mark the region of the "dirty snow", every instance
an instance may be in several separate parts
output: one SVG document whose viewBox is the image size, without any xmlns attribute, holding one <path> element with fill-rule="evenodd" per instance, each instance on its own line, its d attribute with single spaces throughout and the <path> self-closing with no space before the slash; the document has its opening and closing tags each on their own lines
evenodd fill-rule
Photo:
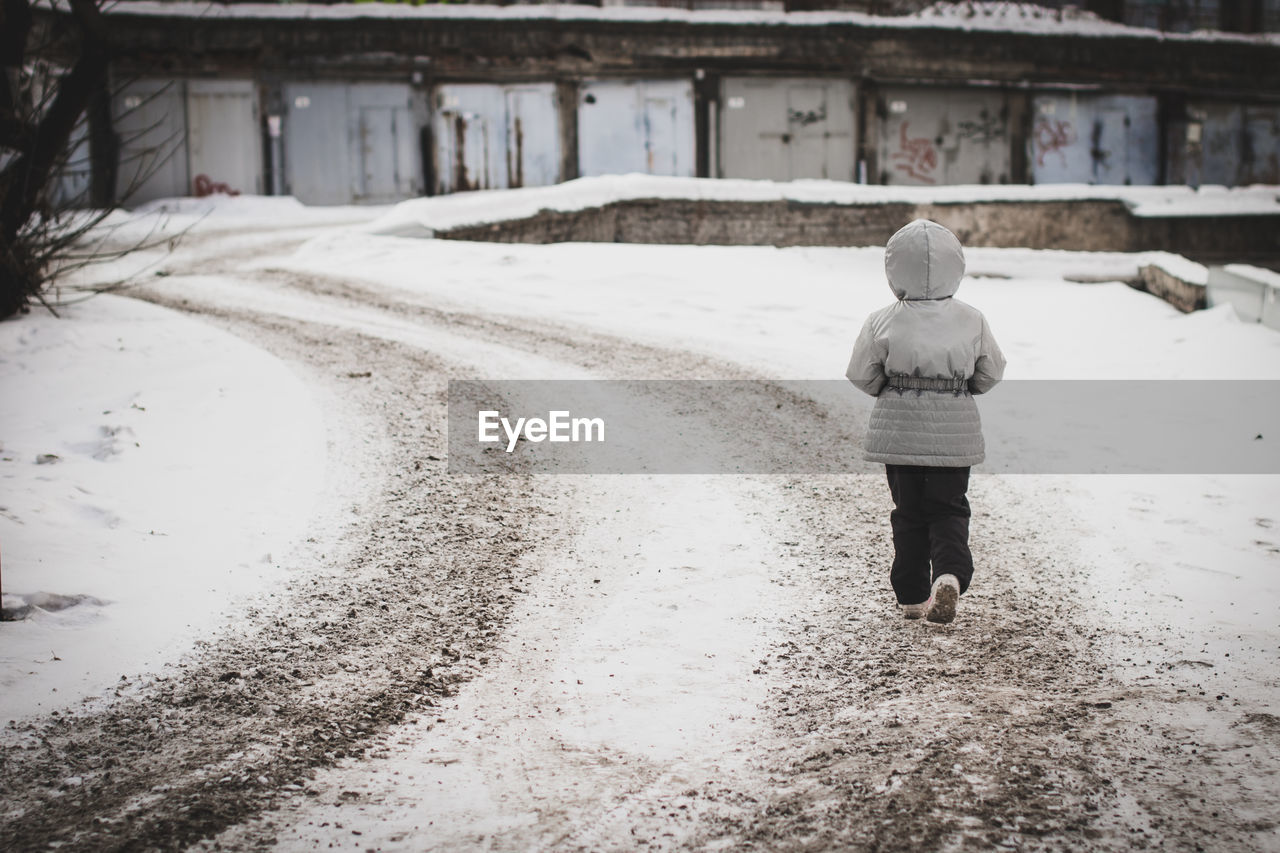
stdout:
<svg viewBox="0 0 1280 853">
<path fill-rule="evenodd" d="M 341 517 L 324 490 L 325 431 L 371 453 L 333 388 L 346 388 L 389 418 L 420 418 L 395 434 L 418 454 L 441 440 L 427 415 L 394 402 L 440 372 L 493 378 L 608 375 L 629 365 L 697 377 L 704 364 L 766 378 L 796 379 L 841 376 L 860 319 L 890 300 L 879 249 L 485 244 L 387 237 L 388 223 L 439 222 L 422 211 L 450 199 L 408 202 L 395 209 L 322 213 L 244 197 L 210 204 L 225 220 L 207 232 L 197 223 L 173 256 L 154 249 L 83 274 L 110 280 L 145 270 L 146 298 L 198 314 L 319 367 L 301 379 L 281 361 L 211 326 L 144 303 L 107 296 L 81 304 L 62 322 L 36 314 L 0 326 L 4 394 L 31 404 L 1 414 L 5 591 L 89 594 L 107 603 L 72 607 L 61 616 L 5 625 L 4 687 L 9 715 L 38 713 L 174 659 L 219 621 L 233 631 L 244 617 L 235 604 L 282 588 L 308 517 Z M 516 595 L 498 642 L 439 705 L 392 730 L 377 765 L 330 751 L 308 797 L 297 785 L 265 820 L 224 837 L 233 846 L 271 836 L 288 850 L 323 842 L 419 849 L 428 842 L 464 848 L 483 832 L 534 847 L 625 823 L 624 815 L 596 815 L 600 793 L 628 793 L 672 832 L 667 847 L 693 836 L 693 818 L 662 818 L 670 810 L 728 820 L 753 808 L 726 800 L 714 809 L 680 790 L 768 790 L 757 753 L 794 747 L 767 724 L 762 704 L 778 678 L 801 678 L 782 654 L 775 677 L 761 664 L 788 619 L 835 631 L 822 614 L 850 606 L 869 632 L 888 608 L 883 577 L 865 577 L 852 602 L 813 593 L 825 559 L 776 539 L 775 526 L 817 505 L 833 540 L 881 525 L 880 484 L 813 484 L 850 504 L 797 495 L 791 506 L 749 479 L 637 478 L 549 482 L 564 495 L 548 502 L 561 543 L 531 566 L 509 557 L 510 584 L 457 594 Z M 1023 536 L 1071 587 L 1046 586 L 1084 610 L 1127 684 L 1153 691 L 1167 679 L 1210 696 L 1175 721 L 1237 751 L 1239 732 L 1213 713 L 1217 694 L 1263 727 L 1277 696 L 1275 614 L 1280 608 L 1277 477 L 984 477 L 979 468 L 974 489 L 1001 525 L 975 541 L 1008 557 Z M 1009 378 L 1280 378 L 1280 333 L 1238 320 L 1228 307 L 1186 315 L 1119 282 L 1156 257 L 975 248 L 960 297 L 984 310 L 1010 361 Z M 405 529 L 433 538 L 467 505 L 467 494 L 404 455 L 368 468 L 363 475 L 414 480 Z M 291 641 L 325 656 L 282 677 L 281 696 L 306 693 L 343 649 L 328 650 L 318 621 Z M 466 543 L 529 522 L 500 500 L 479 527 L 440 540 Z M 1036 587 L 1034 571 L 1020 574 L 1009 593 L 1033 614 L 1061 615 Z M 964 619 L 979 634 L 984 620 L 1019 619 L 981 587 Z M 390 547 L 407 536 L 348 515 L 351 533 Z M 222 784 L 273 791 L 272 776 L 236 769 L 237 753 Z M 348 658 L 336 675 L 364 685 L 385 661 Z M 477 209 L 526 204 L 521 192 L 454 198 Z M 331 573 L 312 602 L 325 626 L 347 623 L 324 610 L 342 576 Z M 867 712 L 876 727 L 912 710 L 901 696 Z M 226 672 L 223 699 L 245 693 L 248 671 Z M 1268 801 L 1264 776 L 1245 777 L 1249 802 Z M 498 624 L 480 621 L 449 642 L 461 646 Z M 353 599 L 377 612 L 380 586 L 371 583 Z M 422 648 L 439 672 L 459 652 Z M 358 737 L 355 712 L 333 742 Z M 796 695 L 828 682 L 811 671 Z M 338 802 L 357 804 L 335 826 Z M 40 657 L 53 636 L 59 661 Z M 195 779 L 189 797 L 210 796 Z"/>
</svg>

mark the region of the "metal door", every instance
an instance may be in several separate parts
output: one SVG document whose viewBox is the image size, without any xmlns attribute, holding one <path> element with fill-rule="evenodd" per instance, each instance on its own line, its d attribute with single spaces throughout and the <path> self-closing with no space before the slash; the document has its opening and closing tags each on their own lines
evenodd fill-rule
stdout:
<svg viewBox="0 0 1280 853">
<path fill-rule="evenodd" d="M 1280 108 L 1273 106 L 1250 106 L 1243 109 L 1243 135 L 1240 173 L 1236 182 L 1241 185 L 1252 184 L 1280 184 Z"/>
<path fill-rule="evenodd" d="M 508 86 L 489 84 L 448 84 L 437 87 L 433 100 L 432 134 L 433 138 L 434 192 L 443 193 L 468 190 L 549 185 L 560 179 L 560 143 L 558 110 L 554 83 L 536 83 Z"/>
<path fill-rule="evenodd" d="M 143 79 L 128 83 L 113 100 L 113 125 L 120 142 L 116 197 L 121 204 L 134 205 L 156 199 L 189 195 L 184 82 L 179 79 Z"/>
<path fill-rule="evenodd" d="M 285 102 L 284 136 L 286 191 L 308 204 L 386 203 L 418 195 L 421 185 L 421 171 L 417 149 L 417 126 L 411 107 L 411 90 L 407 84 L 288 83 L 284 88 Z"/>
<path fill-rule="evenodd" d="M 677 103 L 674 98 L 658 97 L 645 97 L 643 104 L 643 116 L 645 155 L 645 173 L 657 175 L 675 175 L 678 155 L 675 146 L 669 143 L 677 136 Z"/>
<path fill-rule="evenodd" d="M 359 181 L 354 193 L 356 199 L 373 198 L 392 198 L 397 194 L 398 176 L 397 172 L 395 110 L 388 107 L 363 107 L 358 109 L 358 131 Z"/>
<path fill-rule="evenodd" d="M 554 84 L 542 84 L 508 87 L 506 91 L 506 137 L 507 187 L 542 186 L 556 183 L 560 177 L 561 152 L 559 130 L 559 113 Z"/>
<path fill-rule="evenodd" d="M 417 147 L 417 126 L 411 110 L 411 88 L 406 84 L 363 83 L 347 85 L 348 112 L 347 125 L 352 135 L 349 149 L 352 201 L 367 203 L 392 202 L 417 195 L 421 186 L 419 158 L 415 154 Z"/>
<path fill-rule="evenodd" d="M 968 90 L 890 89 L 883 90 L 880 103 L 879 170 L 881 183 L 922 185 L 1007 183 L 1010 179 L 1011 156 L 1005 96 L 999 92 Z"/>
<path fill-rule="evenodd" d="M 190 191 L 198 196 L 214 191 L 233 191 L 247 193 L 261 193 L 263 188 L 261 141 L 256 86 L 249 80 L 193 80 L 188 82 L 186 96 L 188 128 L 188 153 L 192 183 Z"/>
<path fill-rule="evenodd" d="M 638 172 L 657 175 L 690 176 L 695 175 L 695 157 L 693 119 L 693 85 L 687 80 L 588 81 L 581 88 L 578 110 L 579 173 L 584 176 Z"/>
<path fill-rule="evenodd" d="M 1196 187 L 1206 184 L 1232 185 L 1237 182 L 1243 157 L 1241 153 L 1243 117 L 1240 104 L 1192 103 L 1187 105 L 1183 116 L 1170 122 L 1168 129 L 1167 154 L 1167 182 L 1171 184 L 1185 184 Z"/>
<path fill-rule="evenodd" d="M 1034 123 L 1028 146 L 1033 183 L 1155 184 L 1159 177 L 1159 134 L 1156 98 L 1147 96 L 1100 95 L 1041 94 L 1034 99 Z"/>
<path fill-rule="evenodd" d="M 347 85 L 338 83 L 291 83 L 284 86 L 284 157 L 285 191 L 307 204 L 346 204 L 352 201 L 349 161 L 349 135 L 347 123 Z"/>
<path fill-rule="evenodd" d="M 1091 125 L 1090 148 L 1092 163 L 1091 184 L 1128 184 L 1128 116 L 1123 110 L 1111 108 L 1098 110 Z"/>
<path fill-rule="evenodd" d="M 721 177 L 784 180 L 812 178 L 853 181 L 855 177 L 855 88 L 850 81 L 834 79 L 778 78 L 725 78 L 720 103 L 720 173 Z"/>
<path fill-rule="evenodd" d="M 501 99 L 501 87 L 486 84 L 442 85 L 436 89 L 432 122 L 434 177 L 433 192 L 437 194 L 480 189 L 500 188 L 506 185 L 504 177 L 497 169 L 502 148 L 501 140 L 494 127 L 495 121 L 505 121 L 505 105 Z"/>
</svg>

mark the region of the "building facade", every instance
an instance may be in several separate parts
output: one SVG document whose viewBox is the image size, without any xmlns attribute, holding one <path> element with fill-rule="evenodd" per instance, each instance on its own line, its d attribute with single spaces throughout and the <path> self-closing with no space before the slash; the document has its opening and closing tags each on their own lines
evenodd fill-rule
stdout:
<svg viewBox="0 0 1280 853">
<path fill-rule="evenodd" d="M 120 3 L 108 14 L 117 43 L 111 132 L 122 141 L 115 174 L 118 197 L 135 203 L 159 197 L 229 191 L 291 194 L 310 204 L 385 202 L 426 194 L 549 184 L 582 176 L 617 173 L 784 180 L 817 179 L 926 186 L 963 183 L 1218 184 L 1280 183 L 1280 44 L 1271 38 L 1207 34 L 1161 37 L 1093 20 L 988 21 L 982 28 L 959 20 L 870 18 L 856 13 L 698 12 L 577 7 L 229 6 L 210 14 L 205 6 Z"/>
</svg>

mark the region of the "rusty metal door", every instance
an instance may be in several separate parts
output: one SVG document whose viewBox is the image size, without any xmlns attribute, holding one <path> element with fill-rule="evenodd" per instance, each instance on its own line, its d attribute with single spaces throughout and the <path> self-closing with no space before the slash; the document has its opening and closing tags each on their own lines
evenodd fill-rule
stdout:
<svg viewBox="0 0 1280 853">
<path fill-rule="evenodd" d="M 561 153 L 559 129 L 559 108 L 553 83 L 507 87 L 506 93 L 506 141 L 507 187 L 542 186 L 553 184 L 559 180 Z"/>
<path fill-rule="evenodd" d="M 160 198 L 189 195 L 184 81 L 180 79 L 144 79 L 132 82 L 116 95 L 113 102 L 113 123 L 120 145 L 116 195 L 121 204 L 134 205 Z"/>
<path fill-rule="evenodd" d="M 579 172 L 582 176 L 635 173 L 692 177 L 695 173 L 695 156 L 692 82 L 687 80 L 599 80 L 586 82 L 581 88 L 578 107 Z"/>
<path fill-rule="evenodd" d="M 878 106 L 880 119 L 878 157 L 880 183 L 921 185 L 1009 183 L 1011 158 L 1007 103 L 1004 94 L 995 91 L 904 88 L 884 88 Z"/>
<path fill-rule="evenodd" d="M 435 87 L 432 122 L 433 192 L 438 193 L 554 184 L 560 177 L 560 146 L 558 108 L 554 83 L 536 83 L 516 85 L 476 84 L 446 84 Z"/>
<path fill-rule="evenodd" d="M 263 179 L 261 133 L 259 126 L 257 89 L 251 80 L 193 80 L 188 82 L 186 97 L 188 126 L 188 153 L 192 178 L 191 193 L 198 195 L 231 190 L 246 193 L 261 193 Z"/>
<path fill-rule="evenodd" d="M 1156 98 L 1151 96 L 1106 95 L 1082 95 L 1070 93 L 1038 95 L 1034 100 L 1034 124 L 1028 144 L 1033 183 L 1071 183 L 1152 185 L 1159 181 L 1159 133 Z"/>
<path fill-rule="evenodd" d="M 464 84 L 438 86 L 433 100 L 432 131 L 433 165 L 433 194 L 482 189 L 506 187 L 505 177 L 498 168 L 503 154 L 502 138 L 496 125 L 505 122 L 505 108 L 501 87 L 488 84 Z"/>
<path fill-rule="evenodd" d="M 720 106 L 720 177 L 783 180 L 811 178 L 852 181 L 855 177 L 855 86 L 848 80 L 815 78 L 724 78 Z"/>
</svg>

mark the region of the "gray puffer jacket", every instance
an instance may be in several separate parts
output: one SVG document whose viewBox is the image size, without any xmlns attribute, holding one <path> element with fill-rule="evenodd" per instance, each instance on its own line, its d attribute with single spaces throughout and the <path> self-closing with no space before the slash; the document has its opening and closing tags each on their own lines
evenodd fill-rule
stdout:
<svg viewBox="0 0 1280 853">
<path fill-rule="evenodd" d="M 963 276 L 965 265 L 961 243 L 951 231 L 936 222 L 918 219 L 901 228 L 886 244 L 885 265 L 888 281 L 898 301 L 869 315 L 857 339 L 846 375 L 859 388 L 876 398 L 864 444 L 864 457 L 872 462 L 935 466 L 971 466 L 984 460 L 984 446 L 978 409 L 972 395 L 986 392 L 1001 380 L 1006 362 L 982 313 L 953 297 Z"/>
</svg>

